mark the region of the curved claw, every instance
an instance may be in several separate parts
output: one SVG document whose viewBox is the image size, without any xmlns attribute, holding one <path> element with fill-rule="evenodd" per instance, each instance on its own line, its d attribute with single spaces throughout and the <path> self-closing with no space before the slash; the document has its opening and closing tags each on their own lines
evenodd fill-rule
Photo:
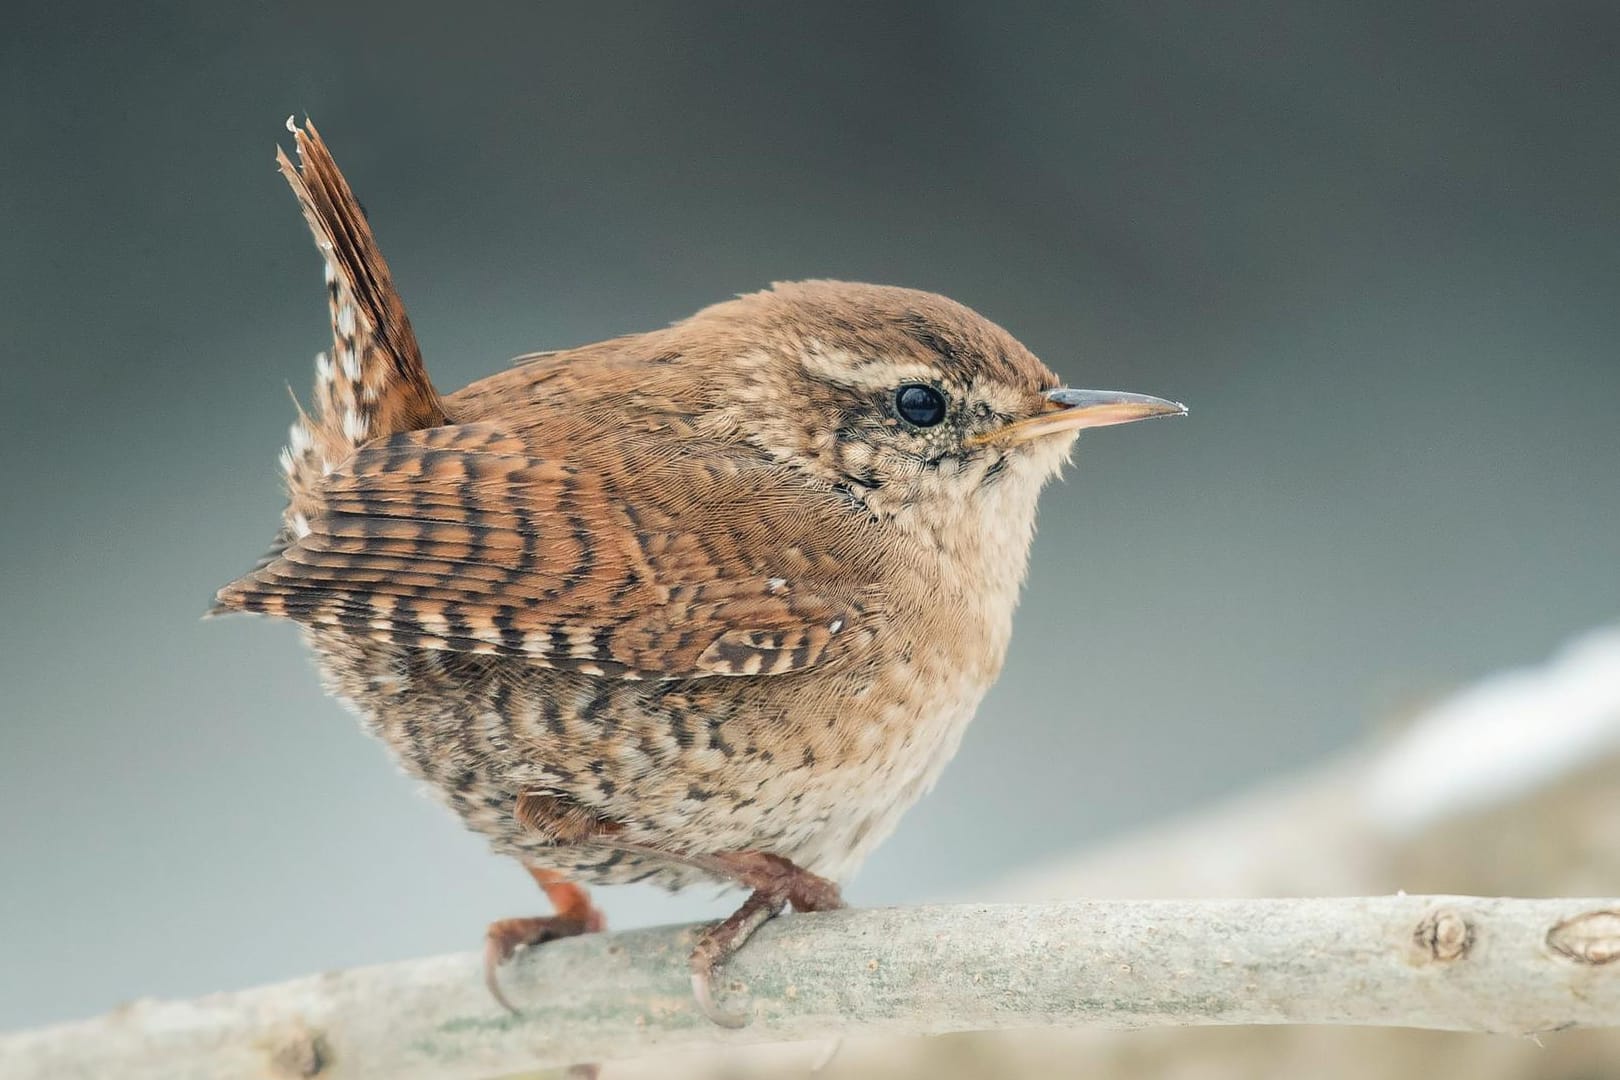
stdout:
<svg viewBox="0 0 1620 1080">
<path fill-rule="evenodd" d="M 735 1030 L 745 1028 L 753 1020 L 750 1015 L 725 1011 L 718 1006 L 713 996 L 713 970 L 701 971 L 694 970 L 691 977 L 693 996 L 700 1010 L 712 1022 L 720 1027 Z"/>
<path fill-rule="evenodd" d="M 570 881 L 560 872 L 546 868 L 525 866 L 557 909 L 553 916 L 503 919 L 489 924 L 486 930 L 484 953 L 484 980 L 487 990 L 497 1003 L 514 1016 L 523 1016 L 505 994 L 499 979 L 499 968 L 521 950 L 561 938 L 602 931 L 605 927 L 605 917 L 592 903 L 586 891 Z M 570 1080 L 599 1080 L 599 1065 L 582 1063 L 569 1066 L 566 1075 Z"/>
<path fill-rule="evenodd" d="M 733 1029 L 745 1027 L 752 1019 L 748 1016 L 724 1012 L 715 1002 L 713 992 L 713 975 L 719 965 L 736 952 L 763 923 L 776 916 L 786 904 L 785 895 L 756 889 L 736 912 L 700 935 L 689 959 L 694 997 L 701 1011 L 718 1026 Z"/>
<path fill-rule="evenodd" d="M 589 920 L 559 915 L 555 916 L 505 919 L 490 924 L 486 932 L 484 955 L 485 969 L 485 985 L 496 1001 L 513 1015 L 522 1015 L 503 992 L 497 970 L 520 950 L 558 939 L 588 932 Z"/>
<path fill-rule="evenodd" d="M 489 992 L 496 1002 L 514 1016 L 521 1016 L 520 1012 L 510 1001 L 505 994 L 499 980 L 499 968 L 515 951 L 507 949 L 494 935 L 486 935 L 484 954 L 484 981 Z"/>
</svg>

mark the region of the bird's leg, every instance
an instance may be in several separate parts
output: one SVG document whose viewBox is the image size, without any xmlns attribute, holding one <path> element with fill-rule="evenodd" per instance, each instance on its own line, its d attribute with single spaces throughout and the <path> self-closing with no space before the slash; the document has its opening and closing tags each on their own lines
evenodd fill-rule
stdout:
<svg viewBox="0 0 1620 1080">
<path fill-rule="evenodd" d="M 748 1017 L 722 1011 L 714 1001 L 713 984 L 716 970 L 745 944 L 757 929 L 789 905 L 799 912 L 836 910 L 845 906 L 837 884 L 804 870 L 783 857 L 760 851 L 739 851 L 703 856 L 700 863 L 714 867 L 752 891 L 742 906 L 729 917 L 708 930 L 699 939 L 690 957 L 693 993 L 701 1010 L 717 1025 L 738 1029 L 747 1023 Z"/>
<path fill-rule="evenodd" d="M 485 964 L 486 985 L 496 1000 L 511 1012 L 518 1013 L 501 990 L 497 969 L 520 949 L 579 934 L 599 932 L 605 928 L 605 916 L 591 901 L 587 891 L 556 870 L 525 866 L 555 907 L 554 916 L 504 919 L 491 924 L 486 933 Z M 536 792 L 523 792 L 514 803 L 514 815 L 525 828 L 539 832 L 558 844 L 580 843 L 599 835 L 611 835 L 621 828 L 618 823 L 599 820 L 583 808 L 558 797 Z M 570 1066 L 566 1075 L 572 1080 L 598 1080 L 599 1065 L 582 1063 Z"/>
<path fill-rule="evenodd" d="M 505 996 L 498 979 L 498 967 L 521 949 L 580 934 L 598 932 L 605 928 L 605 915 L 591 902 L 588 892 L 556 871 L 526 866 L 527 870 L 548 896 L 557 912 L 551 916 L 502 919 L 490 924 L 486 933 L 485 960 L 485 982 L 490 992 L 499 1003 L 516 1016 L 518 1011 Z M 598 1080 L 600 1069 L 594 1062 L 570 1065 L 565 1074 L 571 1080 Z"/>
<path fill-rule="evenodd" d="M 560 871 L 525 866 L 555 907 L 555 915 L 504 919 L 491 923 L 486 932 L 485 957 L 485 981 L 493 997 L 510 1012 L 517 1013 L 499 985 L 498 968 L 520 949 L 579 934 L 602 931 L 606 918 L 592 903 L 585 889 L 571 882 Z M 619 829 L 617 823 L 601 821 L 575 804 L 558 797 L 538 792 L 523 792 L 515 801 L 513 813 L 523 827 L 543 834 L 555 844 L 578 844 L 598 834 L 609 835 Z"/>
<path fill-rule="evenodd" d="M 503 993 L 498 976 L 499 967 L 521 949 L 576 935 L 602 931 L 605 926 L 605 916 L 592 903 L 585 889 L 567 880 L 560 871 L 525 866 L 553 904 L 556 913 L 550 916 L 510 918 L 494 921 L 487 927 L 484 958 L 486 985 L 497 1002 L 515 1015 L 518 1011 Z"/>
<path fill-rule="evenodd" d="M 803 869 L 781 856 L 758 850 L 697 854 L 682 854 L 622 839 L 623 824 L 598 818 L 565 798 L 541 793 L 522 793 L 515 804 L 514 815 L 523 826 L 564 844 L 592 844 L 685 865 L 750 889 L 750 896 L 737 911 L 702 934 L 690 957 L 693 993 L 701 1010 L 717 1025 L 736 1029 L 745 1025 L 748 1018 L 721 1011 L 713 999 L 714 972 L 749 939 L 758 928 L 789 905 L 799 912 L 836 910 L 845 906 L 837 884 Z M 519 946 L 602 928 L 602 920 L 580 887 L 566 883 L 550 884 L 541 876 L 552 872 L 531 870 L 559 908 L 554 919 L 513 919 L 491 926 L 491 950 L 498 927 L 510 925 L 517 944 L 503 954 L 486 952 L 489 986 L 499 1001 L 506 1004 L 494 976 L 495 968 Z M 562 934 L 555 925 L 575 906 L 594 916 L 594 924 Z M 536 942 L 525 939 L 531 927 L 540 935 Z"/>
<path fill-rule="evenodd" d="M 593 905 L 586 890 L 558 871 L 525 865 L 527 870 L 550 899 L 556 912 L 551 916 L 502 919 L 490 924 L 486 932 L 485 955 L 485 981 L 494 999 L 511 1012 L 517 1013 L 499 985 L 498 968 L 521 949 L 570 936 L 601 931 L 605 926 L 605 916 Z M 622 829 L 622 824 L 598 818 L 584 808 L 563 797 L 541 792 L 525 791 L 516 798 L 513 809 L 514 818 L 527 829 L 541 834 L 554 845 L 577 845 L 599 838 L 610 838 Z"/>
</svg>

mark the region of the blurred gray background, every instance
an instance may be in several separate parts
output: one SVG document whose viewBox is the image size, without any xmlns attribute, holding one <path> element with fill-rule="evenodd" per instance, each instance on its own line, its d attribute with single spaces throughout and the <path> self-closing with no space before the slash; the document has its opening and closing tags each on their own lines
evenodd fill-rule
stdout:
<svg viewBox="0 0 1620 1080">
<path fill-rule="evenodd" d="M 544 910 L 530 882 L 416 791 L 318 686 L 291 626 L 250 620 L 197 621 L 214 588 L 247 567 L 269 541 L 280 505 L 275 456 L 327 329 L 319 262 L 270 154 L 288 112 L 314 116 L 370 212 L 441 387 L 455 388 L 524 352 L 648 328 L 775 279 L 832 276 L 934 288 L 999 320 L 1075 384 L 1162 393 L 1191 403 L 1189 420 L 1088 434 L 1069 481 L 1049 492 L 1011 659 L 955 764 L 850 889 L 856 903 L 887 904 L 967 892 L 986 879 L 1313 761 L 1478 673 L 1542 657 L 1566 635 L 1615 615 L 1620 569 L 1620 10 L 1609 4 L 1250 4 L 1220 14 L 1200 5 L 331 4 L 12 5 L 0 46 L 0 340 L 5 459 L 0 471 L 0 1028 L 88 1014 L 140 994 L 186 995 L 348 965 L 474 947 L 488 919 Z M 624 889 L 600 897 L 618 925 L 717 915 L 725 903 Z"/>
</svg>

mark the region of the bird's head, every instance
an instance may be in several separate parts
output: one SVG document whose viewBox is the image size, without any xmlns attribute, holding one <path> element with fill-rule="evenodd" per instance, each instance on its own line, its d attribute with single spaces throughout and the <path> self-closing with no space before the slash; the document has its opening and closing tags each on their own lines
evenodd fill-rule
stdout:
<svg viewBox="0 0 1620 1080">
<path fill-rule="evenodd" d="M 726 360 L 710 367 L 717 420 L 777 458 L 839 488 L 874 515 L 903 525 L 911 520 L 930 528 L 978 513 L 1007 518 L 1009 526 L 1031 521 L 1039 490 L 1064 464 L 1079 430 L 1187 412 L 1173 401 L 1130 393 L 1073 389 L 1002 328 L 953 300 L 918 290 L 828 281 L 783 284 L 706 309 L 686 323 L 725 343 Z"/>
</svg>

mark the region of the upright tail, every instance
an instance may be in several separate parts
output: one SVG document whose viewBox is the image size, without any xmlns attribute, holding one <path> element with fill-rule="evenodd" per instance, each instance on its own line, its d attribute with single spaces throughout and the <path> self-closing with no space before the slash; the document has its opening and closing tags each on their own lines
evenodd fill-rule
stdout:
<svg viewBox="0 0 1620 1080">
<path fill-rule="evenodd" d="M 312 415 L 301 408 L 280 458 L 288 489 L 288 503 L 276 541 L 254 569 L 265 567 L 295 539 L 308 534 L 320 507 L 323 478 L 346 462 L 366 442 L 402 432 L 446 424 L 443 405 L 426 372 L 415 335 L 361 207 L 311 122 L 301 129 L 288 124 L 296 139 L 298 167 L 278 147 L 277 162 L 294 192 L 323 257 L 333 335 L 333 351 L 317 356 Z M 221 590 L 209 614 L 219 614 L 242 607 L 233 585 Z"/>
<path fill-rule="evenodd" d="M 314 126 L 307 119 L 303 129 L 287 124 L 296 137 L 297 168 L 279 147 L 276 161 L 293 190 L 323 258 L 333 334 L 333 350 L 317 357 L 313 416 L 301 410 L 281 459 L 290 494 L 284 529 L 294 537 L 308 531 L 307 520 L 317 510 L 321 477 L 343 464 L 364 442 L 396 433 L 441 425 L 446 422 L 441 401 L 428 376 L 409 319 L 361 207 Z"/>
</svg>

